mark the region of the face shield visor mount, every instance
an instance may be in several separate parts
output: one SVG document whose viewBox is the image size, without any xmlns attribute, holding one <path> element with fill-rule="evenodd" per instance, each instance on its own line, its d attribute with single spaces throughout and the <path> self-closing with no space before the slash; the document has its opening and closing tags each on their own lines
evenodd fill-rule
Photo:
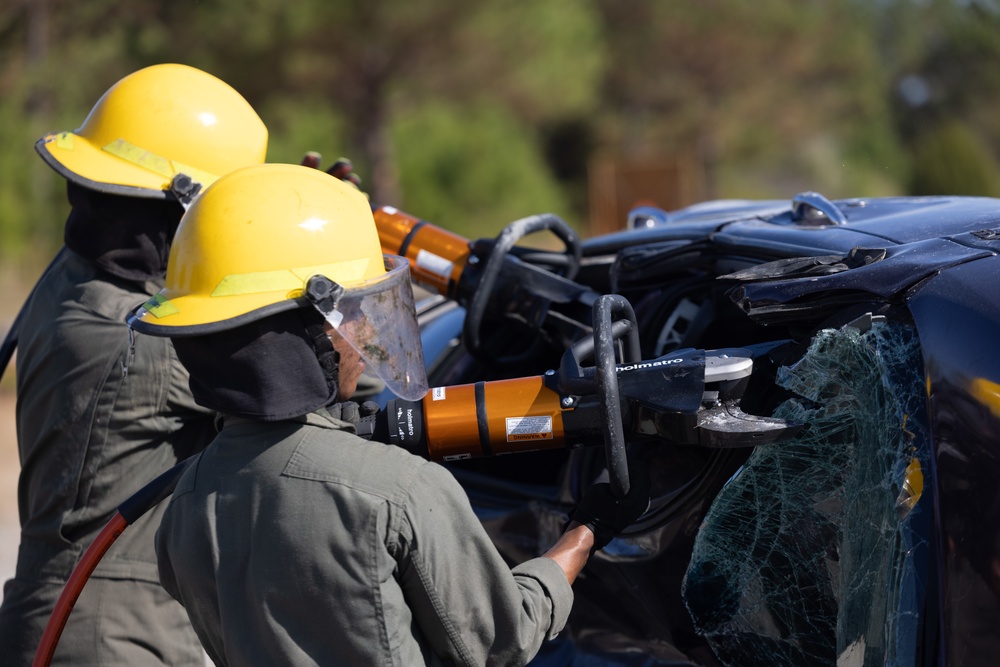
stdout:
<svg viewBox="0 0 1000 667">
<path fill-rule="evenodd" d="M 347 288 L 322 275 L 313 275 L 307 282 L 303 296 L 359 354 L 369 369 L 380 377 L 391 391 L 404 400 L 417 401 L 425 395 L 429 388 L 416 316 L 408 263 L 402 258 L 385 255 L 386 274 Z"/>
<path fill-rule="evenodd" d="M 173 178 L 170 184 L 169 190 L 186 211 L 189 209 L 194 199 L 202 190 L 202 184 L 183 173 L 178 173 Z"/>
</svg>

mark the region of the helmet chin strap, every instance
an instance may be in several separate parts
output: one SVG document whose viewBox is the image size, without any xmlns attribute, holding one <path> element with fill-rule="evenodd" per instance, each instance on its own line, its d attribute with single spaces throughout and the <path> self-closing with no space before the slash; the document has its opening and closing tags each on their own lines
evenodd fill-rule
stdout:
<svg viewBox="0 0 1000 667">
<path fill-rule="evenodd" d="M 340 354 L 334 347 L 329 335 L 323 327 L 322 321 L 310 322 L 310 317 L 304 317 L 306 334 L 311 340 L 316 353 L 317 359 L 322 370 L 323 375 L 334 401 L 339 400 L 340 391 L 339 382 L 339 372 Z"/>
<path fill-rule="evenodd" d="M 335 308 L 344 292 L 344 287 L 322 275 L 313 275 L 307 282 L 304 292 L 305 297 L 324 320 L 336 329 L 343 319 L 343 315 Z M 306 324 L 306 333 L 311 338 L 326 381 L 334 396 L 339 398 L 339 369 L 340 355 L 334 347 L 329 335 L 321 324 Z"/>
</svg>

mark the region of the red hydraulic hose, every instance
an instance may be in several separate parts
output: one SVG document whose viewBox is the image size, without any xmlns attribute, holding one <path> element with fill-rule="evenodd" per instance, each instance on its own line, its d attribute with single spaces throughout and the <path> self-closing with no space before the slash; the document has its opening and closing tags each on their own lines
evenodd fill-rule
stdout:
<svg viewBox="0 0 1000 667">
<path fill-rule="evenodd" d="M 46 626 L 31 667 L 46 667 L 50 664 L 59 639 L 68 620 L 69 616 L 90 576 L 107 551 L 129 524 L 117 511 L 87 549 L 65 585 Z"/>
</svg>

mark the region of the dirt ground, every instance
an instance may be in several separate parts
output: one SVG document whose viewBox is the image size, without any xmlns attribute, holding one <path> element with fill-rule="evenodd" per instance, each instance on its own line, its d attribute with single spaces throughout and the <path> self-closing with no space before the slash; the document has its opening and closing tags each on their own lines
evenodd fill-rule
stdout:
<svg viewBox="0 0 1000 667">
<path fill-rule="evenodd" d="M 16 441 L 14 371 L 16 351 L 0 380 L 0 585 L 14 575 L 19 540 L 19 527 L 17 503 L 17 484 L 20 467 Z M 36 262 L 21 266 L 7 260 L 0 265 L 0 342 L 6 337 L 16 315 L 45 264 Z"/>
<path fill-rule="evenodd" d="M 20 468 L 17 449 L 15 426 L 15 399 L 12 391 L 0 391 L 0 581 L 5 581 L 13 576 L 15 567 L 19 537 L 19 527 L 17 505 L 17 481 Z"/>
<path fill-rule="evenodd" d="M 17 504 L 17 482 L 20 469 L 17 449 L 15 419 L 14 368 L 16 352 L 0 381 L 0 585 L 14 575 L 19 538 L 19 528 Z M 0 262 L 0 342 L 7 336 L 8 330 L 44 264 L 25 267 L 16 266 L 10 261 Z"/>
</svg>

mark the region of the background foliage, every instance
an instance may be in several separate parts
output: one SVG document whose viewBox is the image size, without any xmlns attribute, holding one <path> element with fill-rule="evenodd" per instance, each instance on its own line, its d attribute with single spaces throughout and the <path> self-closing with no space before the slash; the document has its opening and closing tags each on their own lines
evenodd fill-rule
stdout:
<svg viewBox="0 0 1000 667">
<path fill-rule="evenodd" d="M 694 154 L 705 174 L 705 198 L 786 198 L 801 190 L 819 190 L 831 198 L 916 193 L 1000 194 L 997 157 L 1000 146 L 1000 12 L 995 2 L 984 0 L 700 0 L 694 3 L 645 0 L 484 0 L 470 4 L 443 0 L 87 0 L 7 0 L 0 8 L 0 261 L 37 271 L 59 245 L 66 211 L 63 182 L 34 155 L 33 142 L 46 131 L 77 128 L 99 96 L 124 74 L 157 62 L 183 62 L 209 71 L 233 85 L 256 107 L 271 131 L 270 161 L 297 161 L 306 150 L 319 150 L 329 162 L 341 155 L 350 156 L 374 201 L 392 204 L 470 236 L 492 235 L 507 221 L 533 213 L 555 211 L 586 232 L 588 163 L 609 158 Z"/>
</svg>

